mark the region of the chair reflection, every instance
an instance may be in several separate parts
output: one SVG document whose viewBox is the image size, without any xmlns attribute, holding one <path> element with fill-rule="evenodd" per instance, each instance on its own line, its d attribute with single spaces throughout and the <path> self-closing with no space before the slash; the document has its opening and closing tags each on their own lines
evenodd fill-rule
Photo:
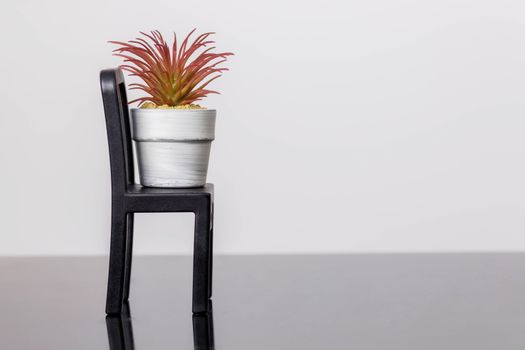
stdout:
<svg viewBox="0 0 525 350">
<path fill-rule="evenodd" d="M 110 350 L 135 350 L 132 323 L 130 312 L 129 304 L 125 303 L 122 310 L 122 314 L 117 316 L 106 316 L 106 323 Z M 210 300 L 209 312 L 205 314 L 193 314 L 192 319 L 193 327 L 194 350 L 214 350 L 214 344 L 213 317 L 211 301 Z"/>
</svg>

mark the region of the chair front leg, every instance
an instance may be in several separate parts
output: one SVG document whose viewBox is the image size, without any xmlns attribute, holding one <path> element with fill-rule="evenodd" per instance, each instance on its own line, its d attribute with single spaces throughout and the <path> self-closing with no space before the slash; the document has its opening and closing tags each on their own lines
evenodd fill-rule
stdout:
<svg viewBox="0 0 525 350">
<path fill-rule="evenodd" d="M 208 293 L 208 298 L 212 298 L 212 291 L 213 269 L 213 242 L 214 220 L 214 206 L 212 202 L 212 206 L 210 218 L 210 232 L 209 253 L 209 272 Z"/>
<path fill-rule="evenodd" d="M 209 301 L 209 309 L 208 313 L 202 314 L 194 314 L 192 317 L 193 322 L 194 342 L 194 350 L 210 350 L 215 349 L 214 344 L 214 335 L 213 314 L 211 301 Z"/>
<path fill-rule="evenodd" d="M 210 250 L 211 236 L 211 210 L 208 209 L 195 212 L 194 252 L 193 281 L 193 294 L 192 309 L 193 313 L 202 313 L 208 311 L 208 303 L 210 290 L 211 270 L 210 272 L 211 266 L 210 262 L 211 258 Z"/>
</svg>

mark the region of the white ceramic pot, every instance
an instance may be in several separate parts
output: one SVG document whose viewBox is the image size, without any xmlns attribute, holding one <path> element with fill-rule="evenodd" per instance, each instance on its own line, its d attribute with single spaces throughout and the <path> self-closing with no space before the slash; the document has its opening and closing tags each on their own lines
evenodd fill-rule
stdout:
<svg viewBox="0 0 525 350">
<path fill-rule="evenodd" d="M 156 187 L 182 188 L 203 186 L 206 182 L 211 143 L 215 136 L 215 129 L 216 111 L 205 109 L 146 109 L 136 108 L 131 110 L 132 128 L 133 139 L 136 143 L 136 147 L 140 181 L 143 186 Z"/>
</svg>

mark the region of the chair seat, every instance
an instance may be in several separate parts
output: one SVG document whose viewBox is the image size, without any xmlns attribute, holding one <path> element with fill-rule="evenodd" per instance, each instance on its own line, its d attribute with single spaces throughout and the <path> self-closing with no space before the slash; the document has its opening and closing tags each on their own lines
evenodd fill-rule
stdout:
<svg viewBox="0 0 525 350">
<path fill-rule="evenodd" d="M 214 190 L 213 184 L 207 183 L 203 187 L 187 188 L 168 188 L 146 187 L 138 184 L 128 185 L 127 188 L 127 194 L 138 195 L 157 195 L 161 196 L 172 195 L 193 195 L 208 194 L 212 194 Z"/>
<path fill-rule="evenodd" d="M 127 190 L 124 194 L 124 204 L 127 212 L 193 212 L 210 210 L 213 204 L 214 190 L 213 184 L 206 184 L 205 186 L 197 188 L 158 188 L 146 187 L 135 184 L 127 186 Z"/>
</svg>

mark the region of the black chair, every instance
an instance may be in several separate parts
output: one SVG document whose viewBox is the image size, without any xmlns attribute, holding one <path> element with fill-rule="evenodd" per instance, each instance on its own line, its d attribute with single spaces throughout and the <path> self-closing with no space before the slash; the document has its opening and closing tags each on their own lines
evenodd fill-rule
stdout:
<svg viewBox="0 0 525 350">
<path fill-rule="evenodd" d="M 131 268 L 134 212 L 191 212 L 195 214 L 192 312 L 197 313 L 208 312 L 212 290 L 212 263 L 213 211 L 213 184 L 207 184 L 203 187 L 187 189 L 150 188 L 135 185 L 133 158 L 128 107 L 124 78 L 120 69 L 107 69 L 101 71 L 100 78 L 108 138 L 111 173 L 112 209 L 111 222 L 111 242 L 106 310 L 106 314 L 118 314 L 122 312 L 122 305 L 129 299 L 129 292 Z"/>
</svg>

